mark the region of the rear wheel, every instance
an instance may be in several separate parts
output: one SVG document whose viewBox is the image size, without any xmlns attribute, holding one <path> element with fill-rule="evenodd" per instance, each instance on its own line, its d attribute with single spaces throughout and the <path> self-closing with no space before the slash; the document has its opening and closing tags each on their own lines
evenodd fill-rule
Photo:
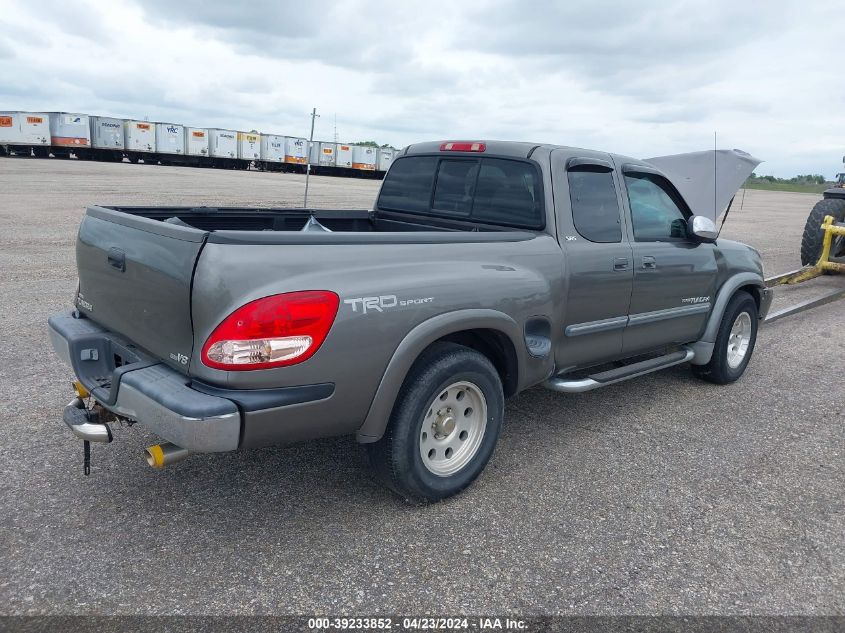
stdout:
<svg viewBox="0 0 845 633">
<path fill-rule="evenodd" d="M 692 365 L 693 373 L 703 379 L 716 384 L 727 384 L 738 380 L 744 372 L 751 358 L 755 346 L 758 327 L 758 312 L 756 303 L 753 297 L 745 291 L 739 291 L 733 296 L 725 309 L 714 346 L 713 356 L 707 365 Z"/>
<path fill-rule="evenodd" d="M 501 381 L 496 370 L 487 358 L 474 350 L 451 343 L 441 343 L 433 346 L 420 357 L 411 370 L 398 396 L 384 436 L 377 442 L 367 446 L 373 468 L 381 481 L 403 497 L 416 500 L 435 501 L 457 494 L 471 484 L 484 468 L 493 452 L 501 429 L 504 401 Z"/>
<path fill-rule="evenodd" d="M 806 222 L 802 238 L 801 251 L 801 257 L 802 265 L 809 265 L 816 264 L 821 254 L 824 234 L 820 228 L 826 215 L 833 216 L 835 222 L 845 222 L 845 198 L 827 198 L 818 202 L 812 210 Z M 830 255 L 832 257 L 845 257 L 845 237 L 839 236 L 834 236 L 832 241 Z"/>
</svg>

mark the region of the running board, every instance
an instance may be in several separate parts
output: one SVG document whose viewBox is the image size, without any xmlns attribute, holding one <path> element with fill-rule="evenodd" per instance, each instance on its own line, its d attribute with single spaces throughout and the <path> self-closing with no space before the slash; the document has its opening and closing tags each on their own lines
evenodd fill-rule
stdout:
<svg viewBox="0 0 845 633">
<path fill-rule="evenodd" d="M 693 350 L 686 347 L 678 351 L 659 357 L 642 361 L 618 368 L 594 374 L 584 378 L 573 379 L 562 376 L 555 376 L 546 380 L 543 384 L 546 388 L 556 391 L 567 393 L 581 393 L 634 378 L 692 360 L 695 354 Z"/>
</svg>

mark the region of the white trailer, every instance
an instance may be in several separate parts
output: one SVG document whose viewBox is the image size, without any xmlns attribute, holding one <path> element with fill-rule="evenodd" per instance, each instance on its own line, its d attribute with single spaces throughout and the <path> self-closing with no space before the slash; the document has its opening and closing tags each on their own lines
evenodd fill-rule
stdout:
<svg viewBox="0 0 845 633">
<path fill-rule="evenodd" d="M 96 116 L 89 116 L 89 123 L 91 143 L 89 150 L 76 150 L 77 157 L 83 159 L 94 159 L 113 162 L 121 162 L 124 155 L 124 120 L 115 118 Z"/>
<path fill-rule="evenodd" d="M 48 113 L 51 142 L 51 152 L 57 157 L 69 157 L 72 151 L 90 147 L 91 143 L 89 116 L 84 114 L 57 112 Z"/>
<path fill-rule="evenodd" d="M 389 168 L 395 156 L 395 150 L 390 147 L 385 148 L 379 148 L 377 154 L 377 171 L 386 172 Z"/>
<path fill-rule="evenodd" d="M 162 158 L 166 160 L 168 156 L 181 156 L 185 154 L 185 130 L 184 126 L 177 124 L 157 122 L 155 125 L 155 134 L 156 152 Z"/>
<path fill-rule="evenodd" d="M 44 113 L 22 112 L 0 112 L 0 154 L 16 154 L 29 156 L 32 152 L 36 157 L 46 157 L 49 152 L 50 141 L 49 120 L 48 115 Z"/>
<path fill-rule="evenodd" d="M 212 159 L 212 166 L 223 168 L 234 168 L 238 166 L 238 149 L 237 132 L 233 130 L 214 128 L 208 129 L 209 137 L 209 155 Z"/>
<path fill-rule="evenodd" d="M 115 118 L 95 116 L 89 116 L 91 136 L 91 147 L 95 149 L 124 150 L 124 143 L 123 120 Z"/>
<path fill-rule="evenodd" d="M 357 170 L 372 171 L 376 170 L 376 148 L 369 146 L 353 145 L 352 148 L 353 152 L 352 163 L 352 168 Z"/>
<path fill-rule="evenodd" d="M 353 156 L 353 149 L 351 145 L 339 143 L 337 144 L 336 157 L 336 166 L 343 168 L 352 168 Z"/>
<path fill-rule="evenodd" d="M 285 161 L 285 137 L 280 135 L 266 134 L 261 134 L 260 149 L 260 158 L 258 165 L 259 169 L 270 171 L 276 171 L 280 170 Z"/>
<path fill-rule="evenodd" d="M 194 157 L 209 157 L 209 137 L 208 130 L 203 128 L 187 127 L 185 132 L 186 144 L 186 155 Z"/>
<path fill-rule="evenodd" d="M 289 164 L 302 165 L 306 165 L 308 160 L 308 140 L 303 138 L 295 137 L 285 137 L 285 162 Z"/>
<path fill-rule="evenodd" d="M 310 163 L 315 166 L 322 167 L 334 167 L 336 163 L 336 144 L 331 142 L 319 142 L 315 141 L 311 149 L 310 158 Z"/>
<path fill-rule="evenodd" d="M 156 151 L 156 137 L 155 124 L 147 121 L 129 120 L 124 121 L 124 146 L 128 157 L 131 162 L 136 163 L 142 158 L 145 162 L 155 162 L 155 158 L 153 155 Z"/>
<path fill-rule="evenodd" d="M 245 161 L 258 161 L 261 157 L 260 148 L 261 146 L 259 133 L 238 132 L 238 158 Z M 244 167 L 248 168 L 248 164 Z"/>
</svg>

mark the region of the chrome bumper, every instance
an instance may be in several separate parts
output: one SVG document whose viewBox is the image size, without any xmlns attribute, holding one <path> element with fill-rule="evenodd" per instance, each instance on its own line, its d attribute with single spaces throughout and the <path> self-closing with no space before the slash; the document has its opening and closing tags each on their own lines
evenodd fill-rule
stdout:
<svg viewBox="0 0 845 633">
<path fill-rule="evenodd" d="M 221 452 L 238 449 L 241 431 L 241 414 L 236 404 L 226 398 L 199 392 L 189 386 L 189 378 L 152 359 L 133 356 L 134 361 L 115 368 L 112 349 L 124 349 L 124 341 L 88 319 L 75 317 L 70 312 L 56 315 L 49 319 L 49 337 L 56 353 L 71 366 L 82 384 L 103 407 L 118 415 L 136 421 L 160 437 L 185 449 L 200 452 Z M 102 430 L 87 428 L 104 425 L 89 424 L 76 412 L 81 410 L 72 403 L 66 408 L 64 417 L 74 434 L 90 441 L 101 441 L 84 435 L 102 436 Z M 93 377 L 111 375 L 108 383 L 100 384 Z"/>
</svg>

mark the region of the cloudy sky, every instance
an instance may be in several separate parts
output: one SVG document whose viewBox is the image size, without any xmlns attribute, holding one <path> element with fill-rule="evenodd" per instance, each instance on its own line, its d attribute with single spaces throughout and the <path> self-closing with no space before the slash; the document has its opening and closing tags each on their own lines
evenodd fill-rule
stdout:
<svg viewBox="0 0 845 633">
<path fill-rule="evenodd" d="M 0 110 L 59 110 L 308 136 L 311 107 L 319 109 L 315 138 L 332 140 L 336 128 L 340 141 L 374 140 L 399 146 L 421 140 L 494 138 L 538 141 L 601 149 L 642 157 L 710 148 L 717 130 L 719 146 L 743 148 L 766 161 L 757 172 L 782 176 L 813 172 L 831 177 L 841 169 L 845 145 L 845 93 L 841 1 L 800 2 L 719 0 L 644 2 L 491 0 L 302 2 L 267 0 L 245 2 L 205 0 L 3 0 L 0 23 Z"/>
</svg>

